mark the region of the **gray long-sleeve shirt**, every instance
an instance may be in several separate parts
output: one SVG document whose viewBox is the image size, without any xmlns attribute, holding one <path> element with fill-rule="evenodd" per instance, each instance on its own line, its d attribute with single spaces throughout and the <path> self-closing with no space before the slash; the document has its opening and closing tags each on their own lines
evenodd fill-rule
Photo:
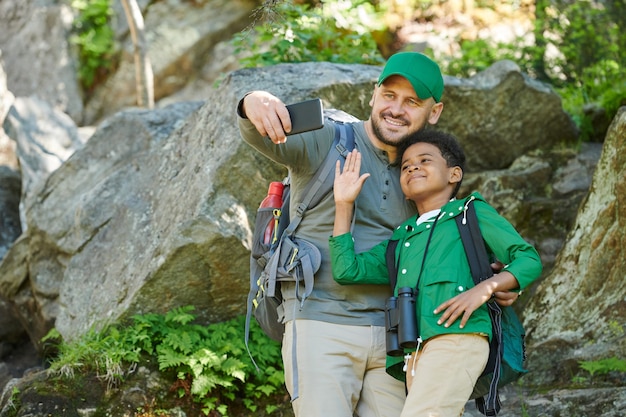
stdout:
<svg viewBox="0 0 626 417">
<path fill-rule="evenodd" d="M 320 250 L 322 257 L 322 264 L 315 276 L 314 290 L 301 307 L 299 302 L 295 300 L 295 290 L 293 284 L 282 284 L 282 291 L 285 302 L 285 321 L 295 318 L 318 320 L 332 323 L 352 325 L 384 325 L 384 308 L 386 299 L 392 294 L 388 285 L 358 285 L 342 286 L 333 280 L 327 239 L 332 235 L 335 212 L 333 195 L 329 193 L 317 206 L 307 211 L 296 232 L 296 236 L 314 243 Z M 391 163 L 386 152 L 373 146 L 366 134 L 363 121 L 354 124 L 356 148 L 362 153 L 362 173 L 368 172 L 372 175 L 367 180 L 356 202 L 355 223 L 353 232 L 356 252 L 366 251 L 378 243 L 390 237 L 394 228 L 416 212 L 414 204 L 406 200 L 399 185 L 399 167 Z M 239 117 L 238 121 L 242 138 L 255 149 L 270 159 L 286 167 L 290 172 L 292 205 L 300 199 L 302 192 L 328 153 L 334 137 L 333 121 L 327 121 L 322 129 L 288 137 L 287 142 L 279 145 L 274 144 L 267 138 L 261 137 L 249 120 Z"/>
</svg>

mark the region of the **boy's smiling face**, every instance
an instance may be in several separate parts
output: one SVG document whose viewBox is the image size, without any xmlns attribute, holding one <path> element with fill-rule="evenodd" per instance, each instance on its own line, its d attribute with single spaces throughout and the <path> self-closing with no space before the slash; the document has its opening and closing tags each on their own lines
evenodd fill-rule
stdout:
<svg viewBox="0 0 626 417">
<path fill-rule="evenodd" d="M 449 200 L 457 182 L 462 179 L 462 172 L 459 166 L 448 167 L 447 163 L 438 147 L 429 143 L 419 142 L 407 148 L 402 157 L 400 181 L 403 193 L 409 199 L 414 201 L 418 206 L 419 213 L 439 208 Z"/>
</svg>

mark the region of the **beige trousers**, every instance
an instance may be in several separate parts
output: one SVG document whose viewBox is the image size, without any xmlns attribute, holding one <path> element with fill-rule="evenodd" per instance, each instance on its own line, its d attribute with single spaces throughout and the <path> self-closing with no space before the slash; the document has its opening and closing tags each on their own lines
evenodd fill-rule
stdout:
<svg viewBox="0 0 626 417">
<path fill-rule="evenodd" d="M 296 417 L 398 417 L 404 404 L 405 396 L 405 385 L 386 373 L 385 328 L 377 326 L 359 326 L 341 325 L 311 320 L 294 320 L 286 323 L 282 347 L 286 386 L 293 399 L 292 404 Z M 296 356 L 291 355 L 295 337 Z"/>
<path fill-rule="evenodd" d="M 465 405 L 473 390 L 474 385 L 487 363 L 489 352 L 489 345 L 487 336 L 475 334 L 448 334 L 435 337 L 427 341 L 417 355 L 413 354 L 406 364 L 408 395 L 400 417 L 458 417 L 463 414 Z"/>
</svg>

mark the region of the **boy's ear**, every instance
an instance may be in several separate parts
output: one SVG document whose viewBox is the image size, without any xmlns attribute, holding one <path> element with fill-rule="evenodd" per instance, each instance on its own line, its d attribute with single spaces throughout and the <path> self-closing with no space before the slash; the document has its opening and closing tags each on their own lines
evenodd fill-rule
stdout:
<svg viewBox="0 0 626 417">
<path fill-rule="evenodd" d="M 463 177 L 463 171 L 459 166 L 455 166 L 451 168 L 450 167 L 449 176 L 449 181 L 451 184 L 455 184 L 461 181 Z"/>
</svg>

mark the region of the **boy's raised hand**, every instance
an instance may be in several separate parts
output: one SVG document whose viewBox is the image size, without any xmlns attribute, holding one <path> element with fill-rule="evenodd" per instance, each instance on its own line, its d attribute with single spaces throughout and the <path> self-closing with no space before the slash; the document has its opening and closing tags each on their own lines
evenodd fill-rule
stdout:
<svg viewBox="0 0 626 417">
<path fill-rule="evenodd" d="M 356 149 L 347 154 L 342 173 L 340 161 L 336 161 L 334 185 L 334 197 L 336 205 L 344 203 L 352 205 L 356 199 L 365 181 L 371 175 L 368 173 L 360 174 L 361 160 L 362 157 L 359 151 Z"/>
<path fill-rule="evenodd" d="M 336 162 L 334 183 L 335 217 L 333 232 L 333 236 L 338 236 L 349 232 L 352 218 L 354 211 L 354 203 L 365 181 L 371 175 L 367 173 L 360 175 L 361 155 L 357 150 L 353 150 L 347 155 L 342 172 L 340 161 Z"/>
</svg>

